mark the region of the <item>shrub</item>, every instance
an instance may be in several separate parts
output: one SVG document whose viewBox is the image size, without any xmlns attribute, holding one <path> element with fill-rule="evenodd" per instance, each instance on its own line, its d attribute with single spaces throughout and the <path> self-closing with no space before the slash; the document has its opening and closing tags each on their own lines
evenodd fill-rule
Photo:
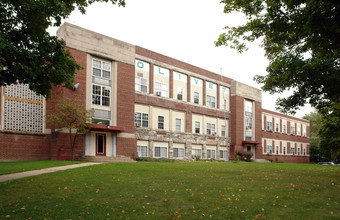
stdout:
<svg viewBox="0 0 340 220">
<path fill-rule="evenodd" d="M 237 154 L 234 160 L 234 163 L 238 163 L 240 160 L 239 154 L 238 156 Z"/>
</svg>

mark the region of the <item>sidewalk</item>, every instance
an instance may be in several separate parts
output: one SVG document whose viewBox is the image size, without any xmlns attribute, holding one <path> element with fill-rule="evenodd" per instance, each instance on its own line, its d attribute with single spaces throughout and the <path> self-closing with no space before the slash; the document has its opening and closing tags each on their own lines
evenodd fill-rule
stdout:
<svg viewBox="0 0 340 220">
<path fill-rule="evenodd" d="M 35 176 L 47 173 L 70 169 L 81 167 L 96 165 L 101 163 L 90 162 L 88 163 L 83 163 L 70 165 L 54 167 L 37 170 L 28 171 L 17 173 L 10 174 L 0 175 L 0 182 L 6 182 L 6 181 L 18 179 L 26 177 Z"/>
</svg>

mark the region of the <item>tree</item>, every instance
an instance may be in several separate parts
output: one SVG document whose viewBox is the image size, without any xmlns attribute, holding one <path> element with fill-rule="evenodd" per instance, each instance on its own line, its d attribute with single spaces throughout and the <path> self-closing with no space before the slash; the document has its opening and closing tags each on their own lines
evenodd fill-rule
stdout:
<svg viewBox="0 0 340 220">
<path fill-rule="evenodd" d="M 73 88 L 73 83 L 75 71 L 81 68 L 72 57 L 68 51 L 64 49 L 65 45 L 64 41 L 58 40 L 56 36 L 52 36 L 46 31 L 49 26 L 60 26 L 61 20 L 67 18 L 76 7 L 84 14 L 87 6 L 97 1 L 108 2 L 108 0 L 38 0 L 0 0 L 0 86 L 8 85 L 16 83 L 21 83 L 28 84 L 31 90 L 48 98 L 53 85 L 62 85 L 69 89 Z M 125 6 L 125 0 L 110 0 L 114 4 L 118 3 L 119 6 Z"/>
<path fill-rule="evenodd" d="M 90 122 L 91 118 L 90 116 L 90 112 L 80 107 L 73 102 L 69 100 L 67 101 L 60 101 L 56 106 L 55 112 L 48 115 L 48 123 L 56 128 L 62 129 L 67 129 L 69 134 L 70 143 L 70 147 L 72 152 L 72 161 L 74 158 L 74 153 L 76 140 L 79 133 L 85 133 L 89 130 L 90 126 L 89 122 Z M 73 136 L 72 134 L 72 130 L 77 130 Z"/>
<path fill-rule="evenodd" d="M 278 0 L 251 0 L 247 1 L 233 0 L 223 0 L 220 2 L 225 4 L 224 13 L 230 13 L 233 11 L 241 12 L 245 15 L 247 20 L 246 24 L 235 27 L 226 27 L 226 33 L 222 33 L 215 43 L 217 46 L 226 45 L 236 49 L 240 52 L 246 50 L 246 40 L 251 42 L 257 39 L 262 39 L 262 45 L 270 62 L 267 68 L 268 75 L 264 76 L 255 76 L 255 80 L 259 83 L 263 84 L 262 89 L 271 93 L 281 93 L 287 90 L 291 90 L 293 94 L 285 98 L 281 98 L 277 100 L 278 109 L 282 112 L 287 113 L 294 113 L 299 107 L 304 105 L 309 102 L 315 108 L 321 110 L 326 107 L 330 107 L 332 103 L 340 103 L 340 7 L 340 1 L 318 0 L 302 0 L 298 1 Z"/>
</svg>

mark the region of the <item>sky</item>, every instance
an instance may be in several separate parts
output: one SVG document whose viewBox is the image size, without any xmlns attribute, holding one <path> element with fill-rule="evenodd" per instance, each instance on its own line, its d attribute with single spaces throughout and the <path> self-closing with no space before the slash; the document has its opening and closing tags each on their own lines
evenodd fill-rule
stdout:
<svg viewBox="0 0 340 220">
<path fill-rule="evenodd" d="M 225 26 L 235 26 L 243 24 L 246 20 L 241 13 L 223 14 L 223 5 L 217 0 L 126 0 L 126 7 L 121 7 L 104 2 L 95 3 L 87 7 L 85 16 L 76 10 L 64 21 L 108 36 L 131 44 L 136 45 L 213 72 L 219 74 L 257 88 L 262 87 L 253 80 L 254 75 L 266 75 L 266 68 L 269 62 L 264 55 L 264 51 L 260 46 L 261 40 L 248 44 L 248 51 L 241 54 L 234 50 L 224 46 L 220 47 L 216 47 L 214 43 Z M 275 111 L 275 100 L 284 95 L 272 94 L 262 92 L 262 108 Z M 301 108 L 297 113 L 295 117 L 301 117 L 309 113 L 313 110 L 310 106 Z M 50 28 L 49 31 L 53 36 L 58 28 Z"/>
</svg>

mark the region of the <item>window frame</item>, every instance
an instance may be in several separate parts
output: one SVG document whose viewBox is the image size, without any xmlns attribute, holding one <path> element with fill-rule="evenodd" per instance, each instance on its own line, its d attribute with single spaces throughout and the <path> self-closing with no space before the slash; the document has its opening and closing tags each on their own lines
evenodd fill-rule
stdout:
<svg viewBox="0 0 340 220">
<path fill-rule="evenodd" d="M 139 112 L 135 112 L 135 117 L 134 122 L 136 123 L 140 123 L 141 126 L 139 127 L 143 127 L 148 128 L 149 126 L 148 127 L 149 123 L 149 114 L 147 113 Z M 136 120 L 136 114 L 140 114 L 140 120 Z M 142 116 L 146 116 L 145 115 L 147 116 L 147 120 L 144 119 L 146 118 Z M 145 125 L 146 122 L 147 124 L 147 126 L 143 126 Z"/>
<path fill-rule="evenodd" d="M 184 148 L 173 148 L 173 158 L 184 158 L 185 154 L 185 152 Z M 175 155 L 175 150 L 177 153 L 176 154 L 178 155 Z M 181 154 L 180 156 L 180 152 L 181 150 Z"/>
<path fill-rule="evenodd" d="M 195 104 L 199 104 L 199 92 L 194 91 L 194 102 Z"/>
<path fill-rule="evenodd" d="M 266 130 L 269 131 L 273 131 L 273 126 L 271 121 L 267 121 L 266 124 Z"/>
<path fill-rule="evenodd" d="M 266 150 L 267 154 L 268 154 L 272 155 L 273 153 L 273 149 L 272 145 L 267 145 L 267 152 Z"/>
<path fill-rule="evenodd" d="M 177 132 L 181 132 L 182 130 L 182 119 L 180 118 L 175 118 L 175 131 Z M 179 125 L 177 123 L 179 120 Z M 178 127 L 178 125 L 179 126 L 179 130 Z"/>
<path fill-rule="evenodd" d="M 226 133 L 226 125 L 221 125 L 221 135 L 222 137 L 226 137 L 227 136 Z"/>
<path fill-rule="evenodd" d="M 213 135 L 213 132 L 216 132 L 216 125 L 212 123 L 206 123 L 206 134 L 209 135 Z M 210 130 L 209 128 L 210 126 Z M 213 128 L 215 129 L 212 129 Z M 211 132 L 208 132 L 209 131 Z"/>
<path fill-rule="evenodd" d="M 157 92 L 161 92 L 161 96 L 164 97 L 168 98 L 169 96 L 169 85 L 165 83 L 158 82 L 154 82 L 154 93 L 156 94 Z M 160 88 L 156 88 L 158 87 L 155 85 L 159 85 Z M 166 85 L 166 91 L 164 88 Z"/>
<path fill-rule="evenodd" d="M 201 125 L 200 121 L 195 121 L 195 128 L 194 130 L 195 134 L 200 134 L 200 123 Z M 198 122 L 198 128 L 197 127 L 196 125 L 197 125 Z M 198 133 L 197 130 L 197 128 L 198 129 Z"/>
<path fill-rule="evenodd" d="M 158 118 L 157 123 L 158 124 L 157 128 L 161 130 L 164 130 L 165 124 L 165 117 L 162 115 L 158 115 L 157 120 Z M 163 118 L 163 122 L 160 121 L 160 118 Z M 160 125 L 162 125 L 162 128 L 160 128 Z"/>
<path fill-rule="evenodd" d="M 183 101 L 183 88 L 179 87 L 177 89 L 177 100 Z"/>
<path fill-rule="evenodd" d="M 92 96 L 91 103 L 92 105 L 96 105 L 106 107 L 111 107 L 111 87 L 109 86 L 102 85 L 94 83 L 92 83 L 91 98 Z M 94 86 L 96 86 L 100 87 L 100 94 L 94 94 Z M 107 90 L 109 90 L 109 96 L 105 96 L 103 95 L 103 91 L 104 87 Z M 109 104 L 110 105 L 103 105 L 103 98 L 108 98 Z M 99 97 L 100 104 L 95 104 L 93 100 L 98 101 L 94 99 L 94 96 Z"/>
<path fill-rule="evenodd" d="M 148 79 L 144 78 L 140 76 L 135 76 L 135 91 L 141 92 L 144 93 L 148 93 Z M 146 85 L 143 85 L 143 80 L 147 81 L 146 82 Z M 143 91 L 142 87 L 143 89 L 145 86 L 146 90 L 144 91 Z M 138 88 L 140 89 L 136 89 L 136 86 L 140 87 Z"/>
<path fill-rule="evenodd" d="M 112 71 L 112 64 L 111 62 L 107 62 L 96 58 L 92 58 L 92 76 L 101 78 L 109 80 L 111 79 Z M 100 63 L 100 69 L 99 69 L 96 67 L 94 67 L 94 61 L 99 61 Z M 108 71 L 109 70 L 104 70 L 104 65 L 102 64 L 109 64 L 110 70 Z M 100 76 L 94 74 L 94 69 L 96 69 L 100 71 Z M 103 71 L 109 72 L 109 77 L 104 77 Z"/>
<path fill-rule="evenodd" d="M 216 159 L 216 150 L 211 149 L 207 149 L 207 157 L 206 155 L 207 159 Z M 212 152 L 214 152 L 213 155 L 215 157 L 210 157 L 212 156 Z"/>
<path fill-rule="evenodd" d="M 215 96 L 207 95 L 207 99 L 206 106 L 212 108 L 216 108 L 216 97 Z"/>
<path fill-rule="evenodd" d="M 168 148 L 166 147 L 159 146 L 155 146 L 154 149 L 154 157 L 157 158 L 168 158 Z M 166 156 L 164 157 L 162 157 L 162 150 L 165 150 Z M 157 151 L 156 153 L 156 148 L 159 148 L 159 156 L 156 155 Z"/>
<path fill-rule="evenodd" d="M 138 157 L 148 157 L 148 146 L 141 145 L 137 145 L 137 151 Z M 139 148 L 145 148 L 146 150 L 146 156 L 140 155 L 140 153 L 141 149 Z"/>
</svg>

